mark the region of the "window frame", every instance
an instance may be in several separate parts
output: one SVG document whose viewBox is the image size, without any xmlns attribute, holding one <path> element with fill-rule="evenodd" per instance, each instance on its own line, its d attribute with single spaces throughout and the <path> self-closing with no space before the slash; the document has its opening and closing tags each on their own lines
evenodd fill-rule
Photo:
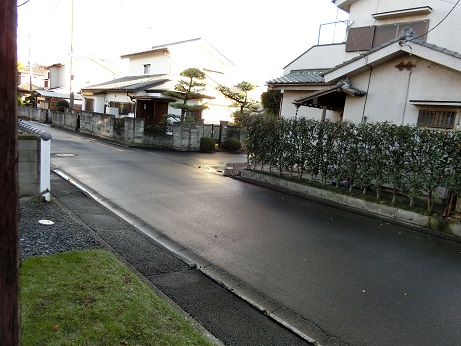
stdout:
<svg viewBox="0 0 461 346">
<path fill-rule="evenodd" d="M 389 24 L 369 26 L 351 28 L 348 30 L 346 44 L 346 52 L 363 51 L 367 51 L 377 47 L 390 40 L 397 38 L 399 34 L 405 27 L 409 27 L 413 29 L 417 36 L 422 35 L 419 39 L 426 41 L 426 35 L 429 25 L 429 20 L 419 20 L 421 21 L 404 22 Z"/>
<path fill-rule="evenodd" d="M 449 108 L 443 108 L 445 109 L 428 107 L 426 108 L 420 108 L 418 111 L 417 127 L 424 128 L 440 129 L 447 130 L 451 130 L 455 129 L 457 116 L 458 116 L 458 110 Z"/>
</svg>

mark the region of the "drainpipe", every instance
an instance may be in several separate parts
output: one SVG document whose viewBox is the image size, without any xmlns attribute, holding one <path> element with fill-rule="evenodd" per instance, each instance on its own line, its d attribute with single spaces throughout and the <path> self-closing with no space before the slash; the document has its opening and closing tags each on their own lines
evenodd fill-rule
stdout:
<svg viewBox="0 0 461 346">
<path fill-rule="evenodd" d="M 321 120 L 322 122 L 325 121 L 326 117 L 326 112 L 327 108 L 326 106 L 322 106 L 322 111 Z"/>
<path fill-rule="evenodd" d="M 416 67 L 418 59 L 416 56 L 416 60 L 417 59 L 414 65 L 415 66 L 411 68 L 410 66 L 409 71 L 407 86 L 405 97 L 405 101 L 403 111 L 402 117 L 402 121 L 401 125 L 404 125 L 404 122 L 406 111 L 408 101 L 408 97 L 410 85 L 412 72 L 415 67 L 416 69 Z"/>
<path fill-rule="evenodd" d="M 368 82 L 367 89 L 366 93 L 365 98 L 362 115 L 361 123 L 364 123 L 366 120 L 365 112 L 369 91 L 371 79 L 373 68 L 372 66 L 368 64 L 368 62 L 365 64 L 370 67 L 369 79 Z"/>
</svg>

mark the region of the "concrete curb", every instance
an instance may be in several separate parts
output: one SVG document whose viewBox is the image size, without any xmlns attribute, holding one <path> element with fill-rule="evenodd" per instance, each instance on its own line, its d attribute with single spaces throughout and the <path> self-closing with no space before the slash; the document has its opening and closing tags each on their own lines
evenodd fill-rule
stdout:
<svg viewBox="0 0 461 346">
<path fill-rule="evenodd" d="M 293 192 L 308 198 L 314 199 L 321 202 L 327 202 L 346 209 L 371 216 L 385 219 L 387 221 L 400 224 L 437 236 L 443 237 L 456 242 L 461 242 L 461 223 L 445 221 L 435 217 L 422 215 L 417 213 L 396 208 L 372 202 L 365 201 L 360 199 L 305 185 L 248 169 L 242 169 L 240 177 L 251 182 L 263 183 L 278 189 L 282 189 L 286 192 Z"/>
</svg>

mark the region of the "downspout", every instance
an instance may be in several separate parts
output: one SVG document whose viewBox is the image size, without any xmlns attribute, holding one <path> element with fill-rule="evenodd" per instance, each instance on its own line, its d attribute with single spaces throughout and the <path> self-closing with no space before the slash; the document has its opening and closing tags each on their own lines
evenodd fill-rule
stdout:
<svg viewBox="0 0 461 346">
<path fill-rule="evenodd" d="M 409 69 L 409 74 L 408 79 L 406 92 L 405 96 L 405 100 L 402 117 L 402 122 L 401 124 L 403 127 L 404 123 L 404 122 L 406 111 L 408 101 L 408 97 L 410 85 L 412 72 L 414 68 L 416 68 L 418 59 L 416 56 L 416 60 L 415 65 L 414 67 Z"/>
<path fill-rule="evenodd" d="M 282 115 L 282 110 L 284 95 L 284 89 L 281 89 L 281 96 L 279 104 L 279 109 L 278 116 L 281 117 Z"/>
<path fill-rule="evenodd" d="M 366 62 L 366 66 L 369 66 L 370 70 L 369 77 L 366 94 L 365 93 L 365 98 L 362 115 L 361 123 L 365 123 L 366 116 L 365 115 L 366 108 L 369 91 L 371 80 L 371 79 L 373 68 L 372 66 L 368 64 L 367 58 L 365 56 Z"/>
<path fill-rule="evenodd" d="M 327 108 L 326 106 L 322 106 L 322 110 L 321 121 L 324 122 L 326 118 L 326 112 Z"/>
</svg>

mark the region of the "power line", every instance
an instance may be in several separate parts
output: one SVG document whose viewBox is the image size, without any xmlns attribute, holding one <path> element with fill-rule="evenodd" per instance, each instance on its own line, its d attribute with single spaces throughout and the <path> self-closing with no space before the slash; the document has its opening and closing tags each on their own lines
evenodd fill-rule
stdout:
<svg viewBox="0 0 461 346">
<path fill-rule="evenodd" d="M 26 0 L 25 2 L 19 5 L 17 5 L 17 8 L 22 6 L 29 2 L 31 0 Z"/>
<path fill-rule="evenodd" d="M 436 25 L 425 33 L 414 38 L 412 38 L 412 40 L 417 39 L 426 35 L 430 32 L 436 28 L 447 18 L 460 2 L 461 0 L 458 0 L 452 8 L 442 20 Z"/>
</svg>

